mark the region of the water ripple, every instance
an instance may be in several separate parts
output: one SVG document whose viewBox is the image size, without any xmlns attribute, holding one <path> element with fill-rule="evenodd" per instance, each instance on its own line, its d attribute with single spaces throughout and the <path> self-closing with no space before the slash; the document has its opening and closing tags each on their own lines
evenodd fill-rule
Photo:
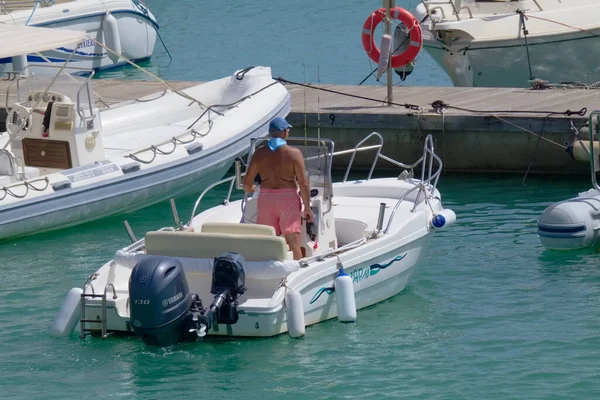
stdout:
<svg viewBox="0 0 600 400">
<path fill-rule="evenodd" d="M 211 339 L 199 344 L 186 344 L 169 349 L 148 348 L 134 337 L 85 338 L 50 338 L 47 330 L 67 290 L 78 285 L 117 249 L 128 242 L 120 221 L 126 217 L 138 233 L 172 223 L 167 203 L 133 214 L 58 232 L 1 243 L 3 278 L 0 283 L 0 391 L 9 397 L 22 399 L 72 397 L 73 391 L 103 398 L 188 398 L 192 392 L 210 398 L 227 396 L 259 399 L 280 397 L 332 399 L 379 398 L 465 399 L 592 398 L 600 389 L 596 370 L 600 351 L 600 323 L 598 318 L 600 291 L 600 253 L 589 251 L 561 253 L 544 251 L 535 233 L 537 218 L 546 205 L 585 188 L 585 182 L 561 181 L 528 180 L 527 186 L 520 185 L 520 178 L 446 177 L 441 181 L 446 206 L 455 210 L 459 220 L 451 229 L 439 231 L 411 283 L 402 294 L 358 313 L 358 323 L 347 325 L 332 321 L 308 327 L 305 339 L 292 339 L 284 335 L 268 339 Z M 181 209 L 191 209 L 194 197 L 177 202 Z M 206 206 L 217 204 L 224 194 L 218 193 Z"/>
</svg>

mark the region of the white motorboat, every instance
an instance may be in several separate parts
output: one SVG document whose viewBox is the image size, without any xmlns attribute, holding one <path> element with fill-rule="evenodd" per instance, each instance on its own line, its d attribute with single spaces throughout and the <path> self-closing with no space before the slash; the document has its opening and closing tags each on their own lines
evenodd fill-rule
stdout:
<svg viewBox="0 0 600 400">
<path fill-rule="evenodd" d="M 69 61 L 71 65 L 75 65 L 80 68 L 97 70 L 113 68 L 127 63 L 119 54 L 135 62 L 149 59 L 153 54 L 159 26 L 154 16 L 141 0 L 2 0 L 0 4 L 0 24 L 10 24 L 86 31 L 89 37 L 81 43 Z M 75 49 L 75 46 L 60 46 L 39 54 L 31 54 L 27 56 L 28 65 L 34 66 L 47 63 L 62 65 Z M 6 57 L 0 59 L 0 74 L 21 70 L 24 66 L 16 59 L 17 65 L 13 66 L 13 59 Z M 97 43 L 103 44 L 115 53 L 108 51 Z"/>
<path fill-rule="evenodd" d="M 139 335 L 147 344 L 168 345 L 206 335 L 268 337 L 288 332 L 292 337 L 303 336 L 306 326 L 337 317 L 340 321 L 351 322 L 356 319 L 356 311 L 387 299 L 404 290 L 415 268 L 427 250 L 435 230 L 451 224 L 457 218 L 452 211 L 443 207 L 436 186 L 443 163 L 434 152 L 432 136 L 426 138 L 423 156 L 411 166 L 399 163 L 381 154 L 383 139 L 378 133 L 372 133 L 353 149 L 335 153 L 333 142 L 328 139 L 306 138 L 288 138 L 288 142 L 303 150 L 311 186 L 311 207 L 315 216 L 314 223 L 302 225 L 301 242 L 304 258 L 295 262 L 283 238 L 276 236 L 273 227 L 255 224 L 257 195 L 231 202 L 229 196 L 241 177 L 240 161 L 236 162 L 236 176 L 222 180 L 208 187 L 197 200 L 189 223 L 185 226 L 177 222 L 177 227 L 148 232 L 144 238 L 116 252 L 115 257 L 88 278 L 82 288 L 73 288 L 68 294 L 51 328 L 51 335 L 70 336 L 79 322 L 81 335 L 119 333 Z M 347 179 L 356 151 L 369 150 L 377 152 L 367 179 L 351 181 Z M 205 194 L 218 184 L 229 184 L 229 194 L 222 204 L 195 215 Z M 352 153 L 344 181 L 337 183 L 331 181 L 331 156 Z M 397 177 L 370 179 L 378 157 L 406 169 Z M 372 136 L 380 140 L 376 145 L 362 146 Z M 421 179 L 412 178 L 414 168 L 421 168 Z M 250 155 L 264 139 L 255 140 Z"/>
<path fill-rule="evenodd" d="M 588 124 L 594 134 L 589 135 L 589 146 L 585 147 L 589 156 L 591 172 L 592 189 L 581 193 L 576 197 L 553 204 L 546 208 L 538 220 L 538 234 L 542 243 L 547 249 L 560 250 L 571 250 L 598 247 L 600 243 L 600 188 L 596 179 L 596 173 L 600 168 L 600 163 L 598 159 L 597 146 L 593 138 L 598 135 L 600 124 L 600 110 L 590 113 Z"/>
<path fill-rule="evenodd" d="M 156 95 L 111 107 L 107 110 L 99 111 L 93 98 L 90 81 L 93 71 L 85 78 L 62 73 L 55 76 L 26 74 L 12 81 L 7 90 L 7 94 L 15 94 L 16 100 L 7 117 L 7 132 L 0 135 L 0 239 L 8 238 L 66 227 L 124 212 L 132 211 L 177 195 L 197 192 L 226 173 L 236 157 L 247 152 L 250 139 L 267 135 L 270 119 L 288 114 L 290 95 L 283 85 L 272 78 L 270 67 L 250 67 L 236 72 L 232 76 L 204 83 L 182 91 L 167 90 Z M 41 51 L 44 44 L 55 45 L 61 36 L 48 29 L 0 25 L 0 56 L 16 51 L 11 45 L 10 32 L 30 36 L 20 36 L 29 47 L 16 46 L 26 52 Z M 70 44 L 74 35 L 80 40 L 86 33 L 65 31 Z"/>
<path fill-rule="evenodd" d="M 596 17 L 600 12 L 600 4 L 595 0 L 520 0 L 516 1 L 442 0 L 422 0 L 414 13 L 421 24 L 425 49 L 447 73 L 455 86 L 504 87 L 530 87 L 534 79 L 556 84 L 567 82 L 589 84 L 600 80 L 600 70 L 597 61 L 600 56 L 600 23 Z"/>
</svg>

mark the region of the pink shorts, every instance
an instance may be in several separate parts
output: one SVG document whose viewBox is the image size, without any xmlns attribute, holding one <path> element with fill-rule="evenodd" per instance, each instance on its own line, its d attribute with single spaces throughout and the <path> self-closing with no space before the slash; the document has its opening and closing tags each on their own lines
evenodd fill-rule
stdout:
<svg viewBox="0 0 600 400">
<path fill-rule="evenodd" d="M 296 189 L 290 188 L 284 189 L 260 189 L 257 205 L 257 223 L 274 227 L 277 235 L 295 233 L 300 233 L 301 227 L 301 199 Z"/>
</svg>

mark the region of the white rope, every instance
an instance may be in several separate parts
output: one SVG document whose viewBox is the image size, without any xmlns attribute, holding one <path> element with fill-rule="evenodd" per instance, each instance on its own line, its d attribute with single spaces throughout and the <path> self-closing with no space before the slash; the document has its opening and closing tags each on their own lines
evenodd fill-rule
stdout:
<svg viewBox="0 0 600 400">
<path fill-rule="evenodd" d="M 527 129 L 520 126 L 503 118 L 493 114 L 489 115 L 511 125 L 515 127 L 542 139 L 563 149 L 566 149 L 566 146 L 563 145 L 546 138 L 539 134 Z"/>
<path fill-rule="evenodd" d="M 103 44 L 97 41 L 93 38 L 90 38 L 97 44 L 109 52 L 120 57 L 121 58 L 131 65 L 145 73 L 163 84 L 167 87 L 172 91 L 180 96 L 198 104 L 203 108 L 210 108 L 204 104 L 200 101 L 193 97 L 173 87 L 168 83 L 154 74 L 138 65 L 124 56 L 107 47 Z"/>
</svg>

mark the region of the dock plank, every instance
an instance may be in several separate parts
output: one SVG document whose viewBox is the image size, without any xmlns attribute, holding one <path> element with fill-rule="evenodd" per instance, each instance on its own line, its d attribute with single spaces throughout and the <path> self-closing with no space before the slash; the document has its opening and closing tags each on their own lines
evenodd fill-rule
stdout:
<svg viewBox="0 0 600 400">
<path fill-rule="evenodd" d="M 417 87 L 405 86 L 393 88 L 394 103 L 400 104 L 409 103 L 421 106 L 425 113 L 432 112 L 431 103 L 436 100 L 441 100 L 452 106 L 480 111 L 548 111 L 562 112 L 568 110 L 578 110 L 586 106 L 589 110 L 596 108 L 595 104 L 600 102 L 600 91 L 577 89 L 554 89 L 542 90 L 499 88 Z M 394 114 L 403 113 L 408 114 L 414 112 L 398 105 L 388 106 L 385 103 L 387 92 L 386 86 L 357 86 L 324 84 L 318 87 L 306 88 L 294 85 L 286 85 L 292 97 L 292 111 L 298 113 L 336 112 L 335 113 L 359 112 L 367 114 Z M 93 80 L 94 91 L 109 105 L 140 98 L 163 91 L 167 88 L 160 81 Z M 170 81 L 169 85 L 179 90 L 199 84 L 201 82 Z M 7 81 L 0 81 L 0 107 L 5 102 Z M 449 109 L 446 114 L 469 115 L 468 111 Z M 374 99 L 375 101 L 360 99 L 352 96 L 360 96 Z M 98 100 L 98 107 L 105 108 L 107 106 Z M 331 93 L 326 90 L 332 90 L 339 93 Z M 528 116 L 527 112 L 518 115 Z M 508 112 L 502 115 L 512 114 Z"/>
<path fill-rule="evenodd" d="M 318 86 L 305 87 L 287 83 L 286 87 L 291 95 L 291 110 L 288 120 L 309 135 L 321 134 L 332 138 L 343 148 L 351 147 L 368 133 L 376 130 L 386 137 L 386 150 L 397 159 L 410 159 L 422 151 L 422 138 L 425 133 L 431 133 L 443 144 L 445 164 L 450 170 L 470 172 L 510 172 L 521 171 L 530 165 L 532 154 L 539 141 L 538 132 L 543 133 L 544 139 L 537 154 L 533 172 L 548 173 L 586 173 L 588 168 L 572 161 L 564 151 L 564 144 L 571 130 L 571 121 L 579 128 L 586 122 L 586 116 L 562 115 L 566 110 L 577 111 L 585 107 L 590 111 L 600 107 L 600 91 L 580 89 L 551 89 L 541 90 L 506 88 L 481 88 L 397 86 L 393 88 L 394 105 L 389 106 L 385 103 L 387 88 L 383 85 L 366 86 L 322 84 Z M 98 95 L 96 103 L 100 109 L 158 94 L 167 89 L 163 83 L 151 81 L 93 80 L 93 89 Z M 2 108 L 8 82 L 0 80 L 0 131 L 6 115 Z M 189 88 L 202 82 L 168 81 L 169 85 L 178 90 Z M 438 99 L 451 106 L 440 115 L 431 105 Z M 421 106 L 421 110 L 406 108 L 405 103 Z M 539 111 L 552 111 L 558 114 L 548 117 Z"/>
</svg>

